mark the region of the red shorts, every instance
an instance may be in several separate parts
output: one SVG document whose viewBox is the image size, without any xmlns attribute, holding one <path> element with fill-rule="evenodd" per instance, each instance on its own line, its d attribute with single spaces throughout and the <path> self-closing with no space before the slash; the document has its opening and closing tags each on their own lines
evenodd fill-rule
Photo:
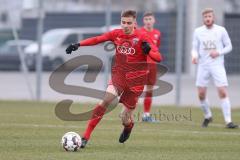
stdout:
<svg viewBox="0 0 240 160">
<path fill-rule="evenodd" d="M 155 85 L 157 77 L 157 64 L 153 63 L 150 63 L 148 66 L 149 71 L 148 74 L 147 80 L 146 84 L 149 85 Z"/>
<path fill-rule="evenodd" d="M 116 75 L 112 76 L 112 80 L 109 81 L 109 85 L 113 85 L 116 89 L 120 98 L 119 102 L 124 104 L 127 108 L 131 109 L 135 109 L 136 108 L 136 104 L 138 101 L 139 96 L 142 94 L 144 88 L 145 82 L 146 84 L 147 72 L 149 71 L 139 71 L 137 72 L 124 74 L 124 77 L 123 74 L 114 74 Z"/>
</svg>

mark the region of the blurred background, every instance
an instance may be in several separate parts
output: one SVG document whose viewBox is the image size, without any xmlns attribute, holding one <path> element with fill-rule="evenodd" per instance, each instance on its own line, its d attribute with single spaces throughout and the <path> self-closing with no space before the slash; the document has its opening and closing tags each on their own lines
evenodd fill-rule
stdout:
<svg viewBox="0 0 240 160">
<path fill-rule="evenodd" d="M 225 64 L 230 85 L 229 88 L 229 93 L 233 107 L 240 107 L 239 95 L 240 87 L 240 38 L 240 1 L 236 0 L 130 0 L 35 0 L 0 0 L 0 43 L 0 100 L 25 100 L 48 101 L 57 101 L 68 98 L 82 102 L 87 102 L 98 101 L 95 99 L 74 95 L 67 95 L 59 93 L 51 89 L 49 85 L 49 77 L 52 71 L 68 60 L 76 56 L 83 55 L 94 55 L 103 61 L 103 67 L 95 82 L 83 82 L 84 68 L 77 71 L 69 75 L 65 81 L 68 84 L 79 86 L 86 86 L 97 89 L 104 90 L 106 86 L 109 76 L 112 57 L 114 53 L 112 50 L 108 51 L 104 48 L 107 44 L 102 44 L 92 47 L 82 47 L 75 53 L 70 56 L 65 54 L 65 48 L 71 43 L 75 43 L 82 39 L 101 34 L 109 30 L 119 27 L 120 17 L 121 10 L 132 9 L 138 10 L 138 25 L 142 27 L 142 16 L 145 11 L 151 11 L 155 13 L 156 21 L 155 27 L 161 31 L 162 35 L 160 50 L 164 57 L 162 64 L 168 67 L 169 72 L 160 78 L 173 84 L 173 90 L 167 94 L 154 98 L 153 103 L 156 105 L 168 105 L 185 106 L 198 105 L 197 91 L 195 85 L 195 76 L 196 66 L 191 64 L 191 54 L 190 56 L 192 36 L 194 29 L 202 24 L 201 12 L 204 7 L 211 7 L 215 9 L 216 19 L 217 24 L 225 26 L 232 41 L 233 47 L 233 51 L 229 54 L 225 56 Z M 213 106 L 218 107 L 220 103 L 215 88 L 210 85 L 208 94 L 209 100 Z M 94 68 L 100 67 L 96 64 L 93 64 L 92 71 L 94 75 Z"/>
</svg>

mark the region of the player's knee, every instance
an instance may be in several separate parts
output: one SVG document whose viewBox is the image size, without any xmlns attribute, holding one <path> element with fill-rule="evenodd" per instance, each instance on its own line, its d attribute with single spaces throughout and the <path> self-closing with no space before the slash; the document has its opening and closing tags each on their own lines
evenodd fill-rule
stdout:
<svg viewBox="0 0 240 160">
<path fill-rule="evenodd" d="M 147 85 L 146 89 L 147 93 L 150 92 L 148 93 L 152 93 L 153 87 L 155 86 L 151 85 Z"/>
<path fill-rule="evenodd" d="M 98 103 L 100 105 L 106 107 L 107 105 L 107 103 L 103 101 L 102 101 Z"/>
<path fill-rule="evenodd" d="M 98 103 L 98 104 L 104 107 L 108 107 L 110 105 L 110 101 L 104 100 L 103 100 Z"/>
<path fill-rule="evenodd" d="M 222 99 L 227 97 L 227 93 L 225 91 L 221 91 L 220 89 L 219 93 L 219 97 Z"/>
<path fill-rule="evenodd" d="M 204 101 L 206 97 L 206 93 L 203 91 L 199 91 L 199 95 L 198 93 L 199 98 L 202 102 L 203 99 Z"/>
</svg>

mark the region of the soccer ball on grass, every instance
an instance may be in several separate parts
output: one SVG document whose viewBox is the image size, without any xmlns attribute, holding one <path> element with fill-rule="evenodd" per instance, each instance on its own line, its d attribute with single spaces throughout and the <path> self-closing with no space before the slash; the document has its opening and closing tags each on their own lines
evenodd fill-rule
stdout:
<svg viewBox="0 0 240 160">
<path fill-rule="evenodd" d="M 62 147 L 67 151 L 73 152 L 78 150 L 80 148 L 81 144 L 81 139 L 80 135 L 74 132 L 68 132 L 64 134 L 61 140 Z"/>
</svg>

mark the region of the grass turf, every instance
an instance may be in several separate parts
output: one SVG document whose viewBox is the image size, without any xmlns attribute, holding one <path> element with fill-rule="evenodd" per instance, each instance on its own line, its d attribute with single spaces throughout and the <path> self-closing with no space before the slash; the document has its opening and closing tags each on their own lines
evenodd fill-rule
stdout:
<svg viewBox="0 0 240 160">
<path fill-rule="evenodd" d="M 56 117 L 54 112 L 55 104 L 51 103 L 28 102 L 16 101 L 0 101 L 0 160 L 47 160 L 77 160 L 84 159 L 88 160 L 115 159 L 119 160 L 123 159 L 154 160 L 158 159 L 165 160 L 171 160 L 175 159 L 182 160 L 198 160 L 206 159 L 211 160 L 240 159 L 240 129 L 231 130 L 226 129 L 223 120 L 222 114 L 220 109 L 213 109 L 214 121 L 208 128 L 201 128 L 202 117 L 202 113 L 200 109 L 195 107 L 191 108 L 159 107 L 155 107 L 151 110 L 160 121 L 159 123 L 144 123 L 140 122 L 141 116 L 141 106 L 136 109 L 135 115 L 136 123 L 130 138 L 125 144 L 119 144 L 118 139 L 122 128 L 120 120 L 118 116 L 121 109 L 120 105 L 113 111 L 107 114 L 93 133 L 91 140 L 86 148 L 72 153 L 66 152 L 61 148 L 60 141 L 63 134 L 69 131 L 73 131 L 77 132 L 81 135 L 85 129 L 86 123 L 77 121 L 73 122 L 62 121 Z M 74 104 L 70 110 L 74 113 L 83 112 L 89 110 L 94 105 L 88 104 Z M 240 109 L 234 109 L 232 115 L 235 122 L 240 124 Z"/>
</svg>

